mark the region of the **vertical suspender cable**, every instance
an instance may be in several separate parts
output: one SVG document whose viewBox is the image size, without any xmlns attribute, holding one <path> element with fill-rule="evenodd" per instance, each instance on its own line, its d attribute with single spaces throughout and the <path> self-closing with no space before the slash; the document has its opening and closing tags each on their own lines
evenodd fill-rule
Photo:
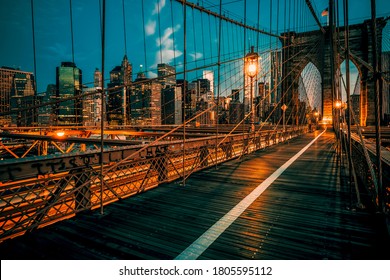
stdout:
<svg viewBox="0 0 390 280">
<path fill-rule="evenodd" d="M 174 62 L 175 68 L 177 64 L 176 63 L 176 56 L 175 39 L 175 35 L 174 18 L 174 13 L 172 0 L 171 1 L 171 6 L 170 4 L 171 12 L 171 18 L 172 32 L 173 48 L 174 58 L 173 56 Z M 203 27 L 203 24 L 202 25 Z"/>
<path fill-rule="evenodd" d="M 183 98 L 183 106 L 184 110 L 183 121 L 183 170 L 183 186 L 185 186 L 186 177 L 185 174 L 185 155 L 186 133 L 186 87 L 187 87 L 186 83 L 187 65 L 186 66 L 187 60 L 187 23 L 186 25 L 187 17 L 187 11 L 186 0 L 184 0 L 183 10 L 183 21 L 184 19 L 183 27 L 183 31 L 184 35 L 183 40 L 183 94 L 182 92 Z"/>
<path fill-rule="evenodd" d="M 269 40 L 269 54 L 270 72 L 270 97 L 269 95 L 270 102 L 270 106 L 271 108 L 271 104 L 275 104 L 276 103 L 275 100 L 272 99 L 272 95 L 271 93 L 272 91 L 275 95 L 275 89 L 273 88 L 271 88 L 273 75 L 274 73 L 275 68 L 274 70 L 272 63 L 272 38 L 270 35 Z M 273 0 L 270 0 L 270 33 L 272 33 L 272 4 Z M 275 118 L 275 112 L 273 111 L 272 110 L 273 118 Z M 274 88 L 276 85 L 275 80 L 274 82 Z"/>
<path fill-rule="evenodd" d="M 345 57 L 346 79 L 346 94 L 348 111 L 347 126 L 348 127 L 347 134 L 347 151 L 349 166 L 349 174 L 350 190 L 352 191 L 352 153 L 351 132 L 351 115 L 350 110 L 351 106 L 350 101 L 350 75 L 349 70 L 350 72 L 349 61 L 349 25 L 348 18 L 349 14 L 348 9 L 348 0 L 344 0 L 344 31 Z M 333 18 L 329 18 L 329 24 L 333 27 Z M 334 13 L 330 9 L 329 14 L 330 12 Z"/>
<path fill-rule="evenodd" d="M 340 76 L 341 71 L 340 70 L 340 54 L 339 56 L 340 50 L 340 31 L 339 4 L 339 0 L 336 0 L 336 27 L 337 33 L 336 31 L 337 37 L 336 41 L 337 43 L 337 65 L 335 77 L 336 83 L 336 100 L 340 101 L 342 103 L 341 89 Z M 336 152 L 339 156 L 340 164 L 340 169 L 341 167 L 341 155 L 340 150 L 341 146 L 340 123 L 340 112 L 341 108 L 336 108 L 334 120 L 335 133 L 336 137 Z"/>
<path fill-rule="evenodd" d="M 260 3 L 261 1 L 259 0 L 258 3 L 257 18 L 257 28 L 260 29 Z M 259 53 L 260 52 L 259 47 L 259 40 L 260 34 L 261 33 L 257 32 L 256 45 L 257 53 Z"/>
<path fill-rule="evenodd" d="M 72 60 L 73 66 L 72 64 L 73 74 L 73 89 L 76 96 L 80 95 L 80 91 L 82 87 L 82 86 L 79 82 L 78 88 L 76 88 L 76 75 L 75 73 L 76 69 L 74 61 L 74 43 L 73 22 L 73 15 L 72 0 L 69 0 L 69 4 L 70 22 L 70 31 L 72 46 Z M 81 104 L 81 99 L 75 98 L 73 107 L 75 118 L 74 123 L 77 127 L 78 123 L 78 119 L 80 114 L 82 114 L 82 107 L 80 110 Z M 78 72 L 78 79 L 80 82 L 80 72 Z"/>
<path fill-rule="evenodd" d="M 287 57 L 286 59 L 288 49 L 286 45 L 286 36 L 283 37 L 282 57 L 282 93 L 280 98 L 285 95 L 284 92 L 286 88 L 286 67 L 287 65 L 285 64 L 287 60 Z M 287 32 L 287 0 L 284 0 L 284 32 Z M 281 99 L 280 103 L 283 104 L 283 102 Z"/>
<path fill-rule="evenodd" d="M 100 127 L 100 136 L 101 144 L 100 142 L 101 147 L 100 152 L 100 176 L 101 192 L 100 203 L 101 201 L 100 210 L 102 216 L 104 212 L 103 207 L 103 186 L 104 182 L 103 167 L 104 145 L 104 119 L 105 97 L 104 79 L 105 67 L 105 34 L 106 6 L 106 0 L 103 0 L 102 15 L 102 22 L 101 27 L 102 25 L 101 48 L 102 53 L 101 62 L 102 75 L 101 90 L 101 113 L 100 122 L 101 120 Z"/>
<path fill-rule="evenodd" d="M 72 4 L 72 0 L 69 0 L 70 6 L 70 21 L 71 33 L 72 55 L 72 61 L 74 64 L 74 44 L 73 27 L 73 21 Z"/>
<path fill-rule="evenodd" d="M 349 176 L 350 178 L 350 182 L 351 196 L 352 194 L 352 181 L 354 181 L 354 186 L 357 198 L 357 204 L 359 207 L 361 203 L 360 200 L 360 196 L 357 184 L 357 180 L 352 159 L 352 153 L 351 130 L 351 117 L 352 119 L 351 111 L 350 86 L 350 78 L 349 55 L 349 22 L 348 0 L 345 0 L 344 12 L 345 38 L 344 37 L 345 43 L 345 55 L 346 77 L 346 93 L 347 97 L 348 117 L 348 123 L 347 121 L 348 129 L 348 149 L 347 154 L 348 152 L 349 168 L 350 172 Z"/>
<path fill-rule="evenodd" d="M 213 53 L 212 40 L 213 36 L 210 34 L 212 34 L 211 31 L 211 16 L 208 16 L 209 26 L 209 35 L 210 41 L 209 39 L 210 45 L 210 53 L 211 63 L 213 59 Z"/>
<path fill-rule="evenodd" d="M 257 10 L 257 28 L 260 29 L 260 0 L 258 1 Z M 256 45 L 256 52 L 259 53 L 260 51 L 259 46 L 260 34 L 261 33 L 257 32 Z M 259 71 L 257 75 L 256 74 L 255 83 L 256 86 L 255 91 L 258 93 L 255 95 L 259 96 L 258 88 L 258 83 L 259 79 L 260 71 Z M 260 99 L 257 100 L 259 101 L 255 109 L 252 108 L 253 111 L 254 109 L 253 115 L 257 114 L 256 113 L 256 110 L 260 111 Z M 253 131 L 253 132 L 256 137 L 256 127 Z M 261 65 L 259 62 L 260 65 L 258 66 L 261 70 Z M 261 143 L 261 139 L 259 139 L 259 143 Z M 255 118 L 254 116 L 253 119 Z M 253 107 L 253 104 L 252 105 Z"/>
<path fill-rule="evenodd" d="M 36 53 L 35 34 L 35 29 L 34 10 L 34 5 L 33 0 L 31 0 L 31 12 L 32 26 L 32 30 L 33 48 L 33 54 L 34 80 L 33 91 L 34 89 L 34 96 L 36 96 L 37 92 L 37 79 L 36 60 Z M 39 117 L 34 115 L 32 121 L 34 121 L 34 118 L 38 118 Z M 37 122 L 35 123 L 38 123 L 38 119 Z"/>
<path fill-rule="evenodd" d="M 260 29 L 260 2 L 261 2 L 260 0 L 258 1 L 257 20 L 257 28 Z M 256 45 L 256 52 L 258 53 L 260 52 L 259 45 L 260 34 L 261 33 L 257 32 Z M 259 71 L 257 76 L 256 74 L 255 83 L 256 86 L 255 91 L 257 92 L 256 96 L 259 96 L 258 87 L 258 80 L 260 75 L 260 71 Z M 255 114 L 257 109 L 260 113 L 260 99 L 258 99 L 258 103 L 254 112 L 252 113 Z M 260 63 L 259 68 L 261 71 L 261 65 Z M 256 129 L 254 129 L 254 133 L 256 133 Z M 261 141 L 261 139 L 259 139 L 259 144 Z M 260 124 L 260 121 L 259 122 Z"/>
<path fill-rule="evenodd" d="M 376 15 L 376 0 L 371 0 L 371 17 L 372 25 L 371 29 L 372 35 L 372 40 L 373 48 L 372 46 L 373 58 L 373 65 L 374 71 L 373 75 L 374 79 L 374 92 L 375 114 L 375 120 L 376 142 L 376 155 L 377 159 L 378 179 L 378 191 L 377 189 L 379 211 L 382 212 L 385 210 L 384 195 L 385 195 L 382 184 L 382 173 L 381 150 L 381 130 L 380 126 L 381 120 L 380 109 L 380 105 L 379 80 L 378 75 L 379 77 L 378 49 L 377 38 Z"/>
<path fill-rule="evenodd" d="M 280 105 L 279 106 L 283 105 L 279 102 L 278 101 L 278 97 L 279 77 L 279 62 L 278 45 L 278 41 L 279 39 L 275 37 L 275 53 L 274 51 L 275 57 L 275 63 L 274 67 L 276 68 L 274 72 L 275 74 L 275 82 L 274 80 L 275 86 L 274 94 L 275 98 L 275 103 Z M 280 5 L 279 4 L 279 0 L 277 0 L 277 7 L 276 14 L 277 12 L 276 23 L 276 34 L 280 33 L 279 32 L 279 9 Z"/>
<path fill-rule="evenodd" d="M 203 59 L 203 65 L 204 67 L 206 63 L 205 58 L 206 57 L 205 50 L 205 39 L 206 37 L 204 33 L 203 15 L 203 12 L 200 12 L 201 20 L 202 37 L 202 43 Z M 214 95 L 214 89 L 211 89 L 213 92 Z"/>
<path fill-rule="evenodd" d="M 334 41 L 335 38 L 334 33 L 334 0 L 329 0 L 329 31 L 330 51 L 330 63 L 331 83 L 331 102 L 332 114 L 333 116 L 333 112 L 335 97 L 335 88 L 334 83 L 335 67 L 335 61 L 334 54 L 335 56 Z"/>
<path fill-rule="evenodd" d="M 218 167 L 218 145 L 219 125 L 219 111 L 220 91 L 220 80 L 221 60 L 221 49 L 222 41 L 221 43 L 222 35 L 222 17 L 220 17 L 219 20 L 219 24 L 218 45 L 218 72 L 218 82 L 217 95 L 217 99 L 216 106 L 217 104 L 216 113 L 216 135 L 215 154 L 215 158 L 216 170 Z M 219 15 L 222 16 L 222 0 L 220 0 L 219 6 Z"/>
<path fill-rule="evenodd" d="M 123 20 L 123 25 L 124 37 L 124 41 L 125 55 L 127 55 L 127 39 L 126 28 L 126 24 L 125 7 L 124 0 L 122 0 L 122 4 Z"/>
<path fill-rule="evenodd" d="M 197 59 L 197 49 L 196 42 L 197 42 L 196 38 L 196 34 L 195 19 L 195 12 L 193 6 L 192 8 L 192 18 L 193 30 L 192 30 L 194 41 L 193 40 L 194 49 L 194 53 L 195 67 L 196 69 L 198 68 Z M 198 70 L 196 70 L 196 76 L 197 78 L 198 76 Z"/>
<path fill-rule="evenodd" d="M 246 53 L 246 30 L 245 25 L 246 27 L 246 23 L 247 15 L 246 17 L 247 11 L 247 2 L 248 1 L 244 0 L 244 24 L 245 26 L 243 27 L 244 31 L 244 38 L 243 53 L 243 57 L 245 57 Z M 246 112 L 246 82 L 245 71 L 243 71 L 243 104 L 244 108 L 243 111 L 243 115 L 245 118 Z M 245 119 L 242 124 L 243 128 L 243 136 L 244 138 L 245 128 Z M 244 148 L 245 150 L 245 147 Z M 243 151 L 244 153 L 244 150 Z"/>
<path fill-rule="evenodd" d="M 157 6 L 158 10 L 157 13 L 158 17 L 159 33 L 159 40 L 160 56 L 160 63 L 163 63 L 162 54 L 162 44 L 161 29 L 160 12 L 160 2 L 161 1 L 157 0 Z"/>
<path fill-rule="evenodd" d="M 128 84 L 129 82 L 127 78 L 123 77 L 124 79 L 123 98 L 122 102 L 123 112 L 123 125 L 127 125 L 128 120 L 127 115 L 127 106 L 129 106 L 128 101 L 127 103 L 128 93 Z M 124 0 L 122 0 L 122 8 L 123 22 L 124 42 L 124 52 L 127 58 L 127 41 L 126 22 L 125 7 Z M 126 71 L 124 76 L 127 76 L 127 69 L 124 71 Z M 130 77 L 130 80 L 132 80 L 132 77 Z"/>
<path fill-rule="evenodd" d="M 142 13 L 143 29 L 144 45 L 144 56 L 145 66 L 145 70 L 146 72 L 148 68 L 147 64 L 147 60 L 146 45 L 146 38 L 145 27 L 145 23 L 144 6 L 144 0 L 142 0 Z"/>
</svg>

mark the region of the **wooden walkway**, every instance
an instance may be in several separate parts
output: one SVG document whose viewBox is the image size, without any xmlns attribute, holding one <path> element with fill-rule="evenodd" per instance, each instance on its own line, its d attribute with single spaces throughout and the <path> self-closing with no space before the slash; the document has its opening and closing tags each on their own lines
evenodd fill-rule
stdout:
<svg viewBox="0 0 390 280">
<path fill-rule="evenodd" d="M 242 161 L 235 160 L 192 175 L 187 181 L 185 188 L 178 183 L 165 184 L 145 193 L 105 207 L 105 214 L 94 213 L 84 213 L 72 219 L 60 222 L 27 235 L 0 243 L 0 259 L 174 259 L 267 178 L 277 169 L 309 143 L 319 132 L 317 131 L 286 143 L 274 146 L 245 157 Z M 326 132 L 277 179 L 200 255 L 198 259 L 390 259 L 389 243 L 383 231 L 378 225 L 376 216 L 363 210 L 350 210 L 350 197 L 348 189 L 340 185 L 339 167 L 334 148 L 334 137 L 332 132 Z"/>
</svg>

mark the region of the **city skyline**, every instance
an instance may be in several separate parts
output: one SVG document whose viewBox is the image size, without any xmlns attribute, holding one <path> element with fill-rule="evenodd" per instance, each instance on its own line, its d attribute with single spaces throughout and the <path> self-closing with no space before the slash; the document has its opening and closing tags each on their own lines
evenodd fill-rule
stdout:
<svg viewBox="0 0 390 280">
<path fill-rule="evenodd" d="M 109 73 L 121 60 L 126 53 L 133 68 L 133 79 L 140 69 L 141 64 L 148 73 L 148 77 L 157 77 L 157 63 L 166 63 L 176 67 L 178 73 L 182 67 L 183 50 L 182 45 L 183 35 L 182 12 L 181 5 L 173 1 L 160 0 L 128 1 L 115 0 L 107 2 L 106 17 L 106 44 L 105 81 L 109 80 Z M 34 9 L 35 40 L 36 50 L 36 63 L 37 93 L 44 92 L 48 84 L 55 83 L 55 69 L 61 62 L 68 61 L 73 62 L 70 23 L 70 8 L 68 0 L 54 1 L 42 1 L 33 1 Z M 0 57 L 0 66 L 19 68 L 25 71 L 34 72 L 34 60 L 33 55 L 31 5 L 25 1 L 18 0 L 14 1 L 1 1 L 0 22 L 5 28 L 0 31 L 5 43 L 1 48 Z M 96 68 L 101 69 L 101 42 L 99 6 L 99 1 L 92 0 L 73 1 L 72 6 L 74 50 L 74 61 L 84 72 L 84 85 L 93 86 L 93 73 Z M 277 17 L 274 2 L 273 15 L 269 13 L 269 3 L 262 2 L 261 6 L 260 29 L 276 32 L 276 25 L 281 32 L 286 25 L 298 30 L 304 26 L 311 25 L 316 28 L 313 22 L 300 21 L 294 22 L 284 22 L 282 17 Z M 368 1 L 354 5 L 350 5 L 350 23 L 360 22 L 369 17 L 370 6 Z M 223 2 L 223 14 L 237 20 L 242 20 L 244 14 L 243 1 Z M 188 62 L 209 58 L 214 50 L 207 46 L 202 50 L 198 45 L 198 49 L 190 48 L 187 53 Z M 247 1 L 247 24 L 252 25 L 256 24 L 257 1 Z M 389 3 L 384 0 L 377 0 L 377 16 L 389 14 Z M 313 1 L 316 12 L 320 14 L 328 5 L 327 1 Z M 215 5 L 211 5 L 210 1 L 200 1 L 200 5 L 215 11 L 219 9 L 219 1 L 215 1 Z M 192 26 L 192 16 L 189 12 L 188 25 Z M 216 32 L 212 31 L 209 35 L 217 40 Z M 188 45 L 193 45 L 193 38 L 188 37 Z M 320 17 L 321 23 L 326 24 L 326 17 Z M 247 37 L 249 43 L 255 39 L 251 35 Z M 283 3 L 281 3 L 278 11 L 283 12 Z M 385 33 L 383 38 L 387 40 L 389 34 Z M 122 19 L 125 14 L 125 23 Z M 286 11 L 292 13 L 296 11 Z"/>
</svg>

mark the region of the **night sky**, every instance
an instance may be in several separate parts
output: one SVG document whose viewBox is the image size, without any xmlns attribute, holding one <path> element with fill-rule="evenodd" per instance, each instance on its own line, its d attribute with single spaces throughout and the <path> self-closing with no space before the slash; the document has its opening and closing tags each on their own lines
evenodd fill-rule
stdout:
<svg viewBox="0 0 390 280">
<path fill-rule="evenodd" d="M 155 76 L 157 63 L 162 62 L 178 65 L 176 69 L 180 72 L 183 54 L 183 17 L 182 6 L 175 1 L 165 0 L 144 0 L 144 13 L 142 13 L 142 0 L 124 0 L 124 9 L 126 20 L 127 55 L 133 66 L 133 75 L 138 72 L 141 64 L 147 67 L 149 77 Z M 37 82 L 38 80 L 38 92 L 44 92 L 48 83 L 55 83 L 55 69 L 63 61 L 72 61 L 72 53 L 69 0 L 34 0 Z M 14 67 L 26 71 L 34 71 L 31 6 L 30 0 L 0 0 L 0 35 L 1 39 L 0 52 L 0 66 Z M 74 39 L 74 60 L 77 66 L 83 70 L 83 83 L 90 86 L 95 68 L 101 68 L 101 33 L 99 0 L 72 0 Z M 294 9 L 284 11 L 284 3 L 298 3 L 296 14 L 300 15 L 299 9 L 305 9 L 303 0 L 272 0 L 272 13 L 270 13 L 270 2 L 262 0 L 260 7 L 260 29 L 277 33 L 276 27 L 283 33 L 284 27 L 303 31 L 317 28 L 313 19 L 294 16 Z M 125 52 L 122 0 L 108 0 L 106 12 L 106 79 L 113 67 L 120 64 Z M 187 9 L 187 28 L 198 32 L 196 37 L 209 37 L 208 41 L 198 41 L 197 49 L 190 46 L 187 51 L 189 61 L 215 56 L 217 49 L 211 50 L 217 41 L 217 28 L 215 19 L 211 21 L 212 28 L 209 27 L 209 20 L 204 16 L 202 30 L 200 13 Z M 350 1 L 350 23 L 358 23 L 370 17 L 370 1 Z M 244 19 L 244 0 L 223 0 L 223 14 L 240 21 Z M 257 17 L 258 1 L 247 0 L 247 24 L 256 25 Z M 377 16 L 390 16 L 390 2 L 386 0 L 377 0 Z M 326 24 L 326 17 L 320 17 L 321 12 L 329 5 L 327 0 L 312 1 L 322 22 Z M 219 1 L 210 0 L 208 1 L 192 1 L 217 12 Z M 195 45 L 192 32 L 187 38 L 189 46 Z M 145 24 L 146 61 L 145 62 L 143 21 Z M 248 34 L 248 44 L 254 41 L 253 34 Z M 285 23 L 283 13 L 287 14 Z M 194 13 L 196 20 L 191 20 Z M 384 44 L 385 49 L 390 47 Z"/>
</svg>

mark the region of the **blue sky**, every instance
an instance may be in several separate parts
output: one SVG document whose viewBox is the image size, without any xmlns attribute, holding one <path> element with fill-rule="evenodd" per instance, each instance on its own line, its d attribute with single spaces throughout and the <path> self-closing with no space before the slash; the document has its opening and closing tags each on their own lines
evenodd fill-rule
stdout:
<svg viewBox="0 0 390 280">
<path fill-rule="evenodd" d="M 183 19 L 181 5 L 172 0 L 144 0 L 144 10 L 146 54 L 145 62 L 142 0 L 125 0 L 127 54 L 135 73 L 139 71 L 139 64 L 147 65 L 149 76 L 154 76 L 154 68 L 162 56 L 164 62 L 172 64 L 176 63 L 180 72 L 180 64 L 183 58 Z M 36 46 L 36 59 L 38 92 L 45 91 L 48 83 L 55 83 L 55 69 L 62 61 L 72 61 L 69 0 L 34 0 L 34 6 Z M 2 41 L 0 48 L 0 66 L 18 67 L 26 71 L 34 71 L 32 39 L 31 9 L 30 0 L 0 0 L 0 37 Z M 74 55 L 77 66 L 83 70 L 83 83 L 92 82 L 95 68 L 101 68 L 101 56 L 99 0 L 73 0 Z M 260 9 L 260 29 L 277 33 L 276 27 L 281 31 L 286 27 L 303 31 L 316 28 L 313 20 L 309 17 L 294 16 L 294 14 L 301 15 L 300 11 L 305 9 L 304 0 L 279 0 L 279 14 L 277 10 L 277 0 L 272 1 L 272 13 L 270 13 L 270 1 L 261 0 Z M 203 63 L 211 62 L 211 55 L 215 56 L 217 51 L 217 22 L 200 16 L 199 12 L 187 10 L 188 43 L 187 56 L 189 61 L 194 61 L 194 58 L 203 59 Z M 122 0 L 107 0 L 106 62 L 106 79 L 109 72 L 115 65 L 119 65 L 125 53 Z M 370 0 L 350 2 L 350 19 L 353 24 L 370 17 Z M 243 20 L 244 14 L 243 0 L 223 0 L 224 14 L 240 21 Z M 247 0 L 247 24 L 257 25 L 257 0 Z M 390 15 L 390 4 L 388 0 L 377 0 L 377 15 Z M 200 4 L 217 12 L 219 0 L 199 1 Z M 329 5 L 327 0 L 315 0 L 314 5 L 319 14 Z M 303 3 L 297 6 L 296 11 L 287 9 L 286 23 L 284 20 L 284 3 L 295 3 Z M 256 34 L 250 31 L 247 35 L 247 46 L 256 40 Z M 270 38 L 262 36 L 260 43 L 267 46 Z M 229 34 L 223 34 L 224 40 L 229 40 Z M 224 44 L 223 51 L 228 52 L 228 45 Z M 195 31 L 195 38 L 205 38 L 193 40 Z M 321 21 L 326 22 L 325 16 Z"/>
</svg>

